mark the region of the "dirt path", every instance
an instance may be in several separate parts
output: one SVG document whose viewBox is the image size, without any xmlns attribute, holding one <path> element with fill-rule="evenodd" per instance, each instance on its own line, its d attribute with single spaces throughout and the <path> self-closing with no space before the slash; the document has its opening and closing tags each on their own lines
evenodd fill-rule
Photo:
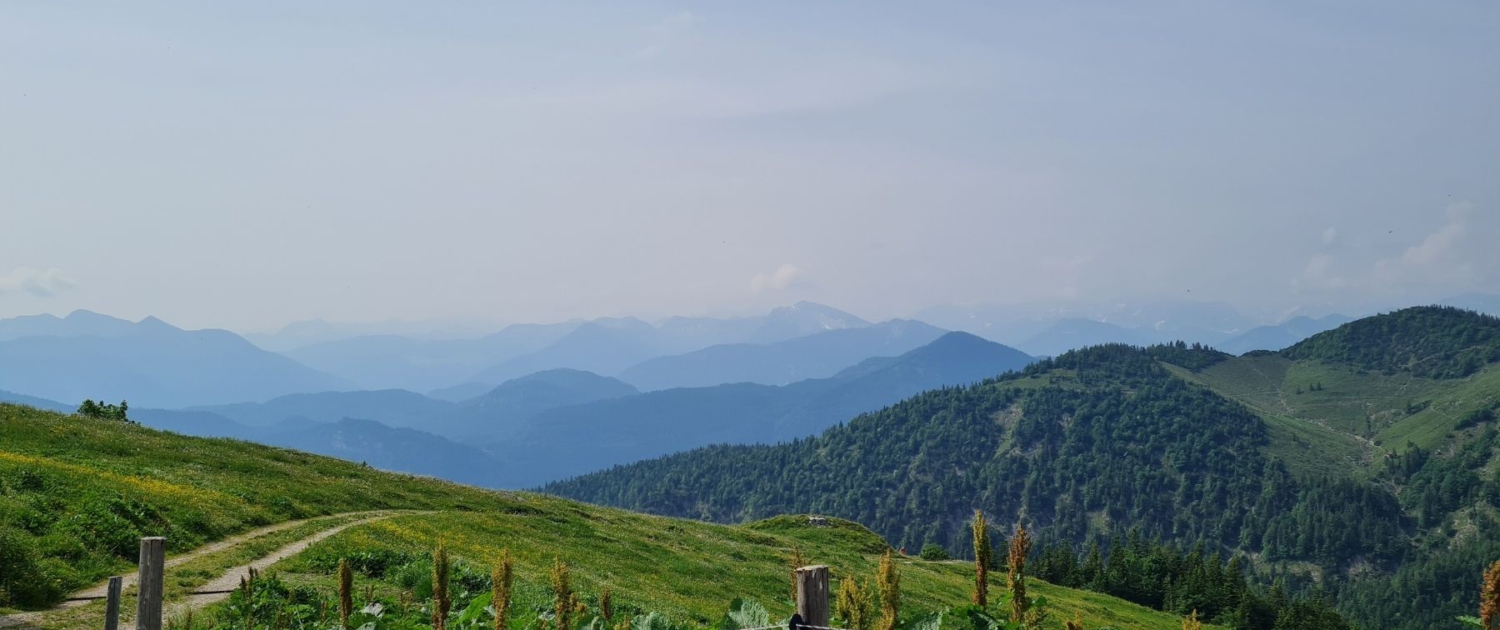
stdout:
<svg viewBox="0 0 1500 630">
<path fill-rule="evenodd" d="M 297 554 L 314 544 L 355 526 L 412 512 L 382 511 L 339 514 L 323 517 L 285 522 L 244 533 L 196 549 L 188 553 L 168 559 L 164 564 L 167 569 L 205 556 L 230 549 L 266 535 L 293 528 L 314 521 L 342 517 L 365 517 L 326 529 L 306 538 L 289 544 L 262 558 L 248 564 L 232 568 L 219 577 L 194 589 L 200 592 L 230 590 L 238 586 L 240 576 L 247 575 L 251 567 L 258 570 Z M 49 610 L 5 615 L 0 615 L 0 628 L 22 628 L 41 627 L 44 616 L 50 613 L 90 604 L 107 596 L 108 582 L 71 594 L 68 600 Z M 168 603 L 167 613 L 171 614 L 201 607 L 227 598 L 227 592 L 202 595 L 189 595 L 186 599 Z M 122 590 L 132 588 L 139 578 L 134 572 L 123 576 Z M 131 615 L 125 608 L 134 608 L 125 601 L 133 597 L 122 597 L 122 619 Z"/>
<path fill-rule="evenodd" d="M 251 569 L 262 571 L 277 562 L 294 556 L 310 547 L 349 528 L 392 517 L 400 513 L 383 513 L 347 523 L 322 531 L 309 537 L 289 544 L 267 555 L 248 564 L 231 568 L 219 577 L 196 588 L 197 593 L 191 594 L 185 598 L 169 604 L 166 611 L 168 616 L 203 607 L 227 599 L 230 591 L 239 586 L 241 577 L 248 576 Z"/>
</svg>

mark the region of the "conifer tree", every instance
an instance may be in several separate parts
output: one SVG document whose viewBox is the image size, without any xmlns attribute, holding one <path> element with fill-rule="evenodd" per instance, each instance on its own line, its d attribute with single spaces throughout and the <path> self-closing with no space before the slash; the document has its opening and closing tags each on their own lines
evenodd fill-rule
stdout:
<svg viewBox="0 0 1500 630">
<path fill-rule="evenodd" d="M 505 630 L 512 599 L 513 571 L 512 561 L 507 548 L 501 552 L 501 558 L 492 571 L 492 606 L 494 613 L 494 630 Z"/>
<path fill-rule="evenodd" d="M 877 626 L 876 630 L 895 630 L 898 621 L 900 602 L 900 579 L 895 560 L 891 551 L 887 549 L 880 562 L 877 577 L 877 587 L 880 593 L 881 617 Z"/>
<path fill-rule="evenodd" d="M 976 509 L 973 524 L 973 541 L 975 556 L 975 588 L 973 596 L 973 603 L 982 608 L 987 607 L 988 571 L 992 561 L 992 548 L 990 544 L 987 523 L 982 511 Z"/>
<path fill-rule="evenodd" d="M 433 606 L 431 614 L 433 630 L 444 630 L 448 613 L 451 607 L 451 599 L 449 595 L 450 562 L 445 547 L 440 544 L 433 554 Z"/>
<path fill-rule="evenodd" d="M 1097 538 L 1091 544 L 1087 558 L 1081 570 L 1080 583 L 1082 587 L 1097 591 L 1103 589 L 1104 564 L 1102 551 Z"/>
<path fill-rule="evenodd" d="M 604 588 L 600 595 L 599 608 L 600 606 L 600 616 L 607 622 L 611 621 L 613 617 L 612 596 L 612 591 L 608 588 Z"/>
</svg>

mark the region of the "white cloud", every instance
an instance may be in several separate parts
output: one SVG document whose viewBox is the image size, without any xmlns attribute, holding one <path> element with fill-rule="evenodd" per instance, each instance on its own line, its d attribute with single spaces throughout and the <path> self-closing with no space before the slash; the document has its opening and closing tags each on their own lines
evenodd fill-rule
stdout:
<svg viewBox="0 0 1500 630">
<path fill-rule="evenodd" d="M 1473 205 L 1466 202 L 1447 207 L 1442 223 L 1415 243 L 1403 248 L 1399 254 L 1389 253 L 1383 257 L 1372 252 L 1364 256 L 1342 254 L 1337 257 L 1325 249 L 1312 255 L 1299 275 L 1292 280 L 1293 287 L 1304 289 L 1355 289 L 1383 294 L 1399 294 L 1413 291 L 1424 292 L 1432 290 L 1451 291 L 1474 290 L 1483 283 L 1481 269 L 1485 269 L 1482 243 L 1468 236 L 1477 229 L 1473 222 Z M 1332 227 L 1323 232 L 1323 243 L 1330 246 L 1339 235 Z"/>
<path fill-rule="evenodd" d="M 1334 273 L 1335 257 L 1329 254 L 1320 253 L 1312 256 L 1304 268 L 1302 275 L 1293 280 L 1293 285 L 1297 287 L 1326 288 L 1341 288 L 1345 286 L 1345 280 Z"/>
<path fill-rule="evenodd" d="M 73 288 L 76 284 L 61 270 L 56 268 L 40 269 L 25 267 L 20 267 L 0 276 L 0 294 L 21 291 L 40 297 L 50 297 L 59 292 Z"/>
<path fill-rule="evenodd" d="M 1459 203 L 1447 208 L 1447 221 L 1435 231 L 1425 236 L 1421 242 L 1404 250 L 1400 256 L 1375 261 L 1373 276 L 1374 282 L 1388 286 L 1400 286 L 1412 284 L 1467 286 L 1477 280 L 1475 270 L 1465 251 L 1469 230 L 1469 220 L 1473 207 L 1471 203 Z"/>
<path fill-rule="evenodd" d="M 804 271 L 795 265 L 788 263 L 782 265 L 771 274 L 758 273 L 751 278 L 751 290 L 758 293 L 766 290 L 783 291 L 800 282 L 806 275 Z"/>
</svg>

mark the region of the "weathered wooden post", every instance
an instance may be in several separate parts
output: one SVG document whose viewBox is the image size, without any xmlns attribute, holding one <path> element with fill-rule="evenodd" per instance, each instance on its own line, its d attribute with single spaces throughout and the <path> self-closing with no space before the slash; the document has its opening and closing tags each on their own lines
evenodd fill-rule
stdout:
<svg viewBox="0 0 1500 630">
<path fill-rule="evenodd" d="M 802 619 L 802 623 L 809 626 L 829 627 L 829 571 L 827 566 L 819 565 L 796 568 L 797 605 L 796 612 Z"/>
<path fill-rule="evenodd" d="M 123 579 L 119 576 L 114 576 L 109 579 L 107 590 L 105 618 L 104 630 L 118 630 L 118 620 L 120 599 Z"/>
<path fill-rule="evenodd" d="M 146 537 L 141 539 L 140 547 L 138 588 L 138 608 L 136 620 L 136 630 L 162 630 L 163 612 L 162 604 L 164 581 L 164 547 L 165 539 L 161 537 Z"/>
</svg>

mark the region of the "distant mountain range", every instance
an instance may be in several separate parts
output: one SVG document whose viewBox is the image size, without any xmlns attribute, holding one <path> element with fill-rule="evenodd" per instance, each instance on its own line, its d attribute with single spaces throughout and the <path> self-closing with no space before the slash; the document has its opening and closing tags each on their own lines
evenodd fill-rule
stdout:
<svg viewBox="0 0 1500 630">
<path fill-rule="evenodd" d="M 828 378 L 807 380 L 784 386 L 734 384 L 641 393 L 620 380 L 575 370 L 551 370 L 509 381 L 478 397 L 454 403 L 399 390 L 294 394 L 265 402 L 201 407 L 177 411 L 132 408 L 131 417 L 150 426 L 194 435 L 245 439 L 370 463 L 378 467 L 500 487 L 525 487 L 614 465 L 716 443 L 767 443 L 804 437 L 922 391 L 973 382 L 1025 366 L 1032 358 L 1018 351 L 965 333 L 950 333 L 900 356 L 869 358 Z M 397 459 L 403 441 L 418 445 L 430 458 Z"/>
<path fill-rule="evenodd" d="M 495 334 L 471 340 L 439 340 L 392 336 L 364 336 L 314 344 L 285 352 L 301 362 L 372 389 L 398 388 L 431 392 L 438 397 L 452 401 L 470 397 L 513 378 L 551 369 L 568 368 L 610 375 L 650 358 L 684 353 L 720 344 L 743 343 L 766 344 L 833 330 L 870 326 L 869 322 L 837 309 L 808 302 L 775 309 L 762 316 L 729 318 L 675 317 L 653 324 L 634 318 L 610 318 L 545 325 L 527 324 L 511 326 Z"/>
<path fill-rule="evenodd" d="M 380 469 L 426 475 L 463 483 L 492 487 L 500 486 L 498 472 L 501 464 L 480 450 L 437 435 L 409 428 L 393 427 L 375 421 L 347 418 L 332 422 L 289 421 L 269 426 L 248 426 L 209 411 L 174 411 L 150 409 L 131 412 L 134 419 L 150 427 L 193 436 L 234 438 L 331 456 L 367 464 Z"/>
<path fill-rule="evenodd" d="M 753 383 L 771 385 L 782 385 L 812 378 L 826 378 L 869 357 L 898 355 L 931 342 L 944 334 L 943 330 L 912 320 L 894 320 L 875 325 L 831 331 L 769 344 L 730 344 L 714 346 L 686 354 L 649 359 L 619 373 L 620 379 L 646 391 L 685 387 L 704 387 L 727 383 Z"/>
<path fill-rule="evenodd" d="M 1340 315 L 1329 315 L 1320 318 L 1296 317 L 1274 326 L 1263 326 L 1252 329 L 1240 335 L 1212 345 L 1219 350 L 1237 355 L 1256 350 L 1279 351 L 1319 333 L 1336 328 L 1355 319 Z"/>
<path fill-rule="evenodd" d="M 921 391 L 978 381 L 1029 365 L 1032 358 L 1016 350 L 966 333 L 949 333 L 929 344 L 896 357 L 870 359 L 828 378 L 806 380 L 780 387 L 745 383 L 696 388 L 676 388 L 552 409 L 539 413 L 525 426 L 515 427 L 511 434 L 496 434 L 487 450 L 507 463 L 505 479 L 514 485 L 528 486 L 581 473 L 710 444 L 727 443 L 769 443 L 806 437 L 865 412 L 874 411 Z"/>
<path fill-rule="evenodd" d="M 89 398 L 117 401 L 125 398 L 137 406 L 174 407 L 266 399 L 292 392 L 309 392 L 353 388 L 347 381 L 307 367 L 287 357 L 262 350 L 237 335 L 223 330 L 185 331 L 150 316 L 136 323 L 78 310 L 66 317 L 34 316 L 0 321 L 0 389 L 71 403 Z"/>
</svg>

